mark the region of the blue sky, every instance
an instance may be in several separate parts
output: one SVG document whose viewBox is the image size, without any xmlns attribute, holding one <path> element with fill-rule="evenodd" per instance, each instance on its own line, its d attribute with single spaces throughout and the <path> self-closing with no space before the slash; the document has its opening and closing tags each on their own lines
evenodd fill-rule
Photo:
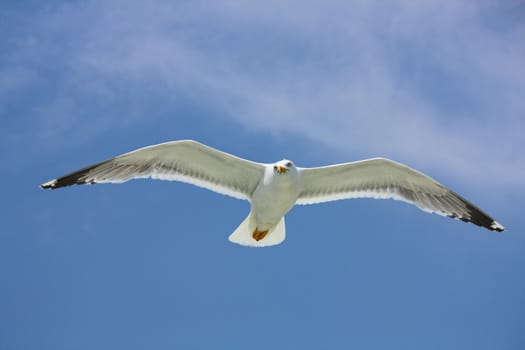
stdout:
<svg viewBox="0 0 525 350">
<path fill-rule="evenodd" d="M 525 345 L 525 220 L 522 213 L 525 202 L 525 98 L 525 5 L 519 1 L 398 1 L 385 3 L 362 1 L 305 2 L 301 1 L 153 1 L 142 2 L 88 0 L 2 2 L 0 14 L 0 152 L 3 181 L 0 229 L 0 349 L 206 349 L 329 348 L 392 349 L 522 349 Z M 304 168 L 384 155 L 424 171 L 472 201 L 508 228 L 504 235 L 427 213 L 396 201 L 353 200 L 294 208 L 287 216 L 287 240 L 278 247 L 253 250 L 228 243 L 227 237 L 248 213 L 248 203 L 183 184 L 158 181 L 135 181 L 120 185 L 98 185 L 43 192 L 38 185 L 57 176 L 143 146 L 176 139 L 193 139 L 248 159 L 269 163 L 287 157 Z"/>
</svg>

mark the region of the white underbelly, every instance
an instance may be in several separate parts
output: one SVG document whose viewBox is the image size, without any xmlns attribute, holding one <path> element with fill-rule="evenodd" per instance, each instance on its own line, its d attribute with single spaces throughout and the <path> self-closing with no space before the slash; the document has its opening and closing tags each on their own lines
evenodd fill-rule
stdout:
<svg viewBox="0 0 525 350">
<path fill-rule="evenodd" d="M 262 183 L 258 186 L 253 195 L 251 203 L 253 212 L 256 219 L 257 228 L 260 230 L 265 230 L 269 229 L 278 223 L 285 214 L 295 205 L 299 192 L 299 186 L 297 182 L 289 179 L 282 179 L 282 181 L 272 181 L 266 184 Z"/>
</svg>

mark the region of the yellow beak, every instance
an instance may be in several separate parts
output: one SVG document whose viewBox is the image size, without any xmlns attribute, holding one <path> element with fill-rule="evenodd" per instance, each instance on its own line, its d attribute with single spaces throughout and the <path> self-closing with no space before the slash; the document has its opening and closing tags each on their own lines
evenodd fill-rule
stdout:
<svg viewBox="0 0 525 350">
<path fill-rule="evenodd" d="M 288 168 L 282 166 L 278 166 L 277 169 L 277 171 L 281 174 L 286 172 L 287 170 L 288 172 Z"/>
</svg>

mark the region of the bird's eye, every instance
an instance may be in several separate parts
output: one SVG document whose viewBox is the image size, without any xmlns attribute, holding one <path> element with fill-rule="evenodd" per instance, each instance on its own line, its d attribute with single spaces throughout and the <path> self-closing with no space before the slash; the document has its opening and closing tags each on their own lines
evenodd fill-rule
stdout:
<svg viewBox="0 0 525 350">
<path fill-rule="evenodd" d="M 275 169 L 273 170 L 275 170 L 279 169 L 278 168 L 275 164 L 273 168 Z"/>
<path fill-rule="evenodd" d="M 290 167 L 294 164 L 292 162 L 288 162 L 286 165 L 288 167 Z"/>
</svg>

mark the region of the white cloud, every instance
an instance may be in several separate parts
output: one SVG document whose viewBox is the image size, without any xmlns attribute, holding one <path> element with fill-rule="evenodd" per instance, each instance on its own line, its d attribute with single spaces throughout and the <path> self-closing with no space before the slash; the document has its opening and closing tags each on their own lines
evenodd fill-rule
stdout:
<svg viewBox="0 0 525 350">
<path fill-rule="evenodd" d="M 524 131 L 525 100 L 521 95 L 525 88 L 525 47 L 519 44 L 525 40 L 523 21 L 501 25 L 509 15 L 518 11 L 525 12 L 524 7 L 508 8 L 490 1 L 480 3 L 427 1 L 422 3 L 407 0 L 387 4 L 337 1 L 329 2 L 280 1 L 250 2 L 239 1 L 187 2 L 152 1 L 136 4 L 119 1 L 93 1 L 80 5 L 64 5 L 57 14 L 46 13 L 39 24 L 40 37 L 49 40 L 57 36 L 62 40 L 68 61 L 63 63 L 68 73 L 59 88 L 70 89 L 73 80 L 78 78 L 89 87 L 89 94 L 113 94 L 106 86 L 116 81 L 138 85 L 154 81 L 166 88 L 166 94 L 185 94 L 217 109 L 243 125 L 271 133 L 292 132 L 343 153 L 358 156 L 388 156 L 440 174 L 455 173 L 464 181 L 499 189 L 512 189 L 525 186 Z M 60 34 L 73 24 L 73 35 Z M 86 93 L 86 88 L 74 86 L 75 93 Z M 106 117 L 104 123 L 116 122 Z"/>
</svg>

